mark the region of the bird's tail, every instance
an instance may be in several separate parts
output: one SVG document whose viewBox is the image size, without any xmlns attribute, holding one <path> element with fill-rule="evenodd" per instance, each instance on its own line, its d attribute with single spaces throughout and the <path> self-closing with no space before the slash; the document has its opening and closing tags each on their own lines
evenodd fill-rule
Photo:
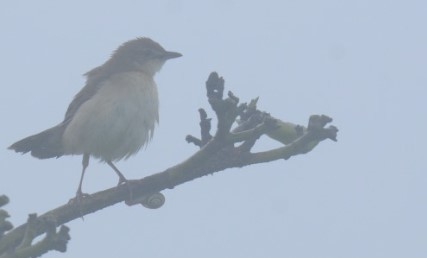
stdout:
<svg viewBox="0 0 427 258">
<path fill-rule="evenodd" d="M 62 141 L 63 127 L 60 123 L 60 125 L 53 127 L 42 132 L 25 138 L 11 145 L 8 149 L 23 153 L 31 152 L 31 155 L 40 159 L 44 159 L 56 157 L 59 157 L 63 155 Z"/>
</svg>

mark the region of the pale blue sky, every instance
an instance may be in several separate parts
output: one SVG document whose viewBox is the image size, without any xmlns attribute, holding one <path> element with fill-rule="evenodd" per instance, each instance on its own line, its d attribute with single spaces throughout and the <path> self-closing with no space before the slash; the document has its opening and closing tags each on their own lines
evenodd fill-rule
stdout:
<svg viewBox="0 0 427 258">
<path fill-rule="evenodd" d="M 198 134 L 198 107 L 208 108 L 203 84 L 212 70 L 225 77 L 227 90 L 231 90 L 244 101 L 259 96 L 259 107 L 284 120 L 305 124 L 310 114 L 326 114 L 334 118 L 334 123 L 340 130 L 337 143 L 325 141 L 309 154 L 283 161 L 226 171 L 191 182 L 164 193 L 167 199 L 166 205 L 157 211 L 120 204 L 68 224 L 72 238 L 66 254 L 52 253 L 44 257 L 229 257 L 356 258 L 401 257 L 422 258 L 427 256 L 427 168 L 425 157 L 427 122 L 426 96 L 427 38 L 427 3 L 421 0 L 397 1 L 373 0 L 349 1 L 330 0 L 320 1 L 150 1 L 77 1 L 65 3 L 61 1 L 10 1 L 3 3 L 0 12 L 2 90 L 0 112 L 3 121 L 0 142 L 1 169 L 0 194 L 7 194 L 12 200 L 7 209 L 15 226 L 24 223 L 28 213 L 41 213 L 63 204 L 74 196 L 80 174 L 81 157 L 63 157 L 59 159 L 37 160 L 28 155 L 22 156 L 5 149 L 14 141 L 52 126 L 61 120 L 68 104 L 84 83 L 83 73 L 103 63 L 118 45 L 137 36 L 149 36 L 169 50 L 181 52 L 183 57 L 169 62 L 157 76 L 161 104 L 160 124 L 150 145 L 136 156 L 117 165 L 128 178 L 138 178 L 164 169 L 190 156 L 196 149 L 184 141 L 186 134 Z M 85 192 L 92 192 L 113 186 L 117 178 L 107 165 L 91 162 L 84 185 Z M 265 149 L 277 145 L 264 138 L 257 149 Z"/>
</svg>

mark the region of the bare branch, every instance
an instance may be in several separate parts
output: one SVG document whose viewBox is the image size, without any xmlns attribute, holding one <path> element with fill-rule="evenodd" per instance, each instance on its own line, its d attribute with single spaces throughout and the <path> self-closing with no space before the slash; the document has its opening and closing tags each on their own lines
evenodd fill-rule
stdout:
<svg viewBox="0 0 427 258">
<path fill-rule="evenodd" d="M 79 202 L 69 203 L 48 212 L 34 219 L 39 223 L 28 222 L 7 233 L 0 241 L 0 255 L 23 244 L 29 242 L 25 240 L 30 228 L 32 238 L 48 232 L 46 239 L 53 234 L 52 227 L 42 221 L 53 221 L 56 228 L 57 227 L 77 218 L 124 201 L 129 205 L 140 203 L 147 207 L 154 208 L 165 199 L 163 195 L 151 199 L 147 197 L 158 194 L 162 190 L 171 189 L 186 182 L 217 172 L 230 168 L 247 166 L 253 164 L 288 159 L 293 156 L 309 152 L 320 142 L 326 139 L 336 140 L 338 130 L 335 126 L 324 127 L 333 120 L 325 115 L 315 115 L 310 118 L 307 127 L 291 124 L 272 117 L 269 113 L 258 111 L 256 105 L 257 99 L 253 100 L 248 104 L 239 104 L 239 99 L 230 91 L 224 100 L 224 79 L 216 73 L 212 73 L 206 83 L 207 95 L 210 106 L 214 110 L 218 121 L 217 130 L 213 138 L 210 133 L 211 121 L 204 109 L 199 109 L 200 119 L 201 137 L 187 136 L 186 140 L 201 148 L 185 161 L 165 170 L 138 180 L 133 180 L 126 184 L 101 191 L 84 198 Z M 262 135 L 267 135 L 287 145 L 275 149 L 262 152 L 250 153 L 251 149 Z M 67 233 L 61 239 L 66 239 Z M 238 125 L 233 129 L 234 124 Z"/>
</svg>

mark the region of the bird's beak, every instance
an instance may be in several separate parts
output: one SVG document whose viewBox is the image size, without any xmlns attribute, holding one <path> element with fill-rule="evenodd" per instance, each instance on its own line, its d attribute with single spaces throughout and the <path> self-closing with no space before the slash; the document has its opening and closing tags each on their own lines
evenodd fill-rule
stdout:
<svg viewBox="0 0 427 258">
<path fill-rule="evenodd" d="M 168 59 L 177 58 L 182 56 L 183 55 L 177 52 L 172 52 L 166 51 L 162 56 L 163 58 L 167 60 Z"/>
</svg>

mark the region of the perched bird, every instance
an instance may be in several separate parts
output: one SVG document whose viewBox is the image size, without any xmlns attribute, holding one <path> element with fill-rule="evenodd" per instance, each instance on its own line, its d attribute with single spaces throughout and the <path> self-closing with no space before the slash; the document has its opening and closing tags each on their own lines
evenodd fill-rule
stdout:
<svg viewBox="0 0 427 258">
<path fill-rule="evenodd" d="M 156 42 L 148 38 L 138 38 L 124 43 L 118 48 L 104 64 L 91 70 L 85 74 L 87 79 L 86 84 L 74 98 L 67 109 L 64 120 L 57 125 L 44 131 L 21 140 L 11 145 L 9 149 L 24 153 L 30 152 L 35 158 L 44 159 L 67 155 L 83 155 L 82 163 L 83 167 L 77 193 L 78 198 L 82 197 L 82 184 L 85 171 L 88 166 L 90 156 L 97 158 L 106 163 L 119 175 L 119 184 L 128 181 L 112 162 L 127 158 L 138 152 L 152 137 L 155 126 L 159 119 L 157 86 L 154 80 L 155 73 L 159 71 L 167 59 L 183 56 L 179 53 L 167 51 Z"/>
</svg>

